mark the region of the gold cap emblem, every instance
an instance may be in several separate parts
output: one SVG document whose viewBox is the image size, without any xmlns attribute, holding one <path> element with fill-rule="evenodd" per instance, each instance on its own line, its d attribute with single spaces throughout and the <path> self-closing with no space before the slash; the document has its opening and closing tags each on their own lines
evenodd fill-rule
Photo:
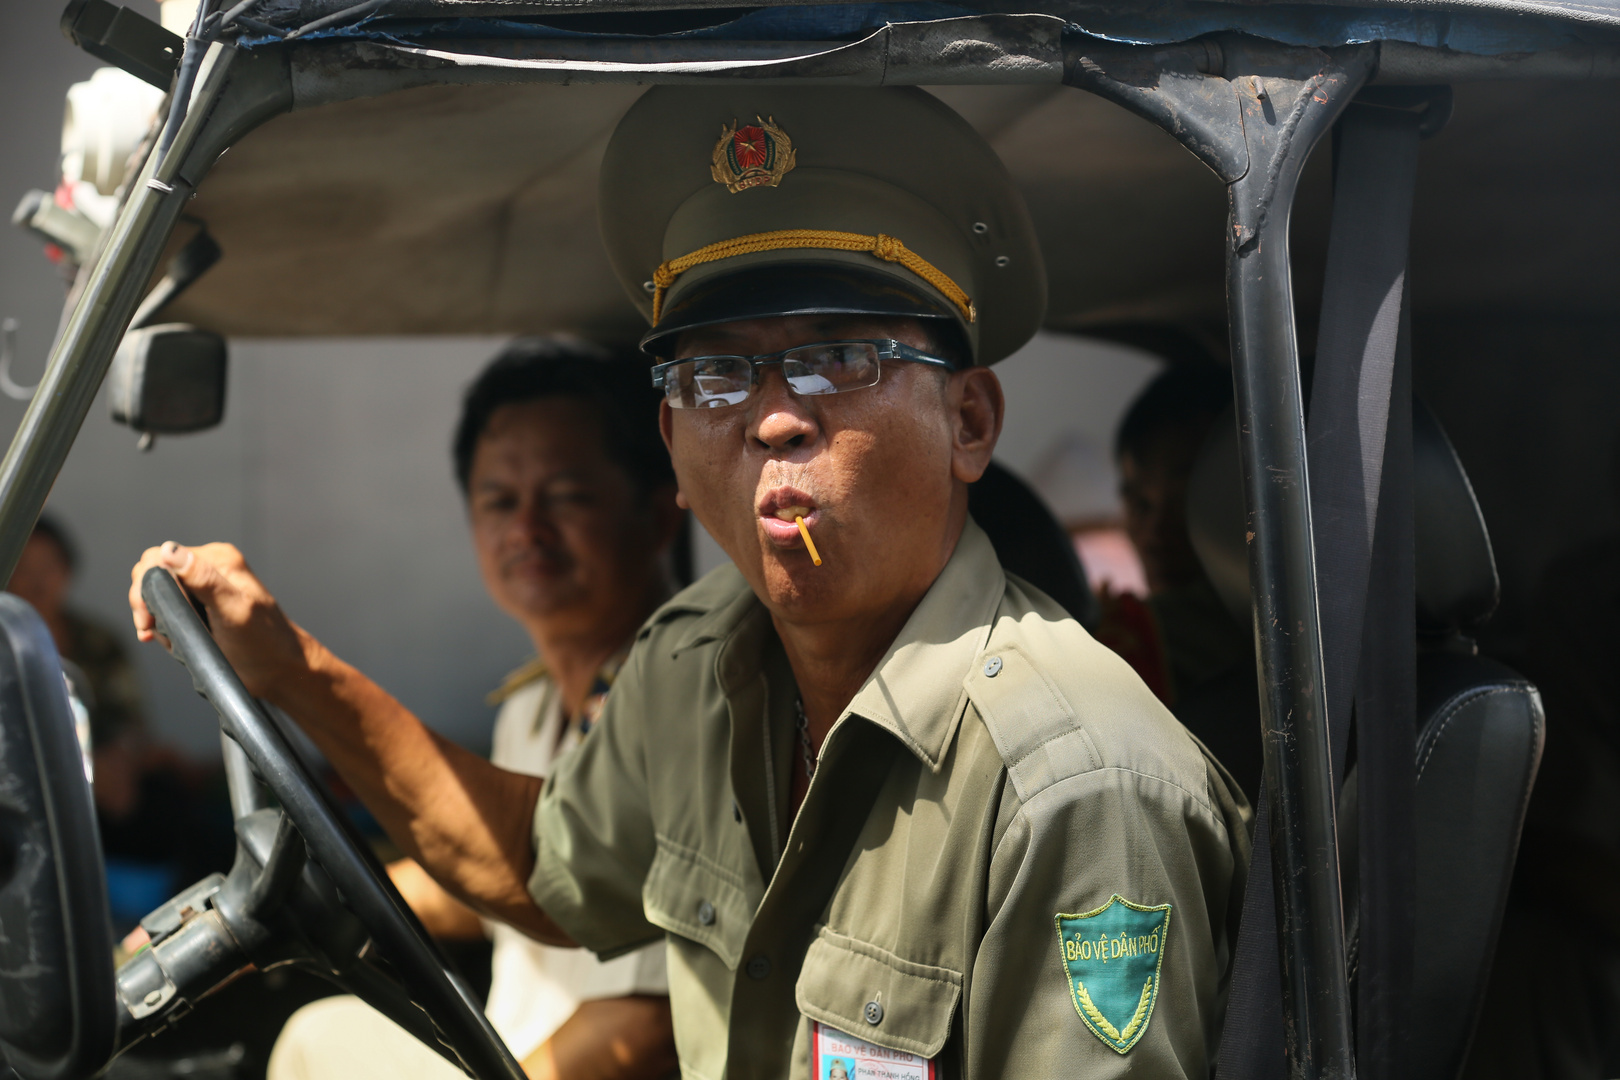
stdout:
<svg viewBox="0 0 1620 1080">
<path fill-rule="evenodd" d="M 738 127 L 735 120 L 729 125 L 723 125 L 721 135 L 713 151 L 711 175 L 715 181 L 726 185 L 729 192 L 736 193 L 758 186 L 775 187 L 795 165 L 795 151 L 790 138 L 772 119 L 756 117 L 757 124 Z"/>
</svg>

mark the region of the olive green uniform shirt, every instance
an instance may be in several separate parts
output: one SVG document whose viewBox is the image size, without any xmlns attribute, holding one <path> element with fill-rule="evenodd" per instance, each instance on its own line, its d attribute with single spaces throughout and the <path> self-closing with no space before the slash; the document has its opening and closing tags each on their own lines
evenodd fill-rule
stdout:
<svg viewBox="0 0 1620 1080">
<path fill-rule="evenodd" d="M 535 815 L 536 869 L 528 887 L 538 904 L 581 945 L 608 956 L 666 937 L 674 1028 L 684 1077 L 808 1079 L 813 1020 L 877 1045 L 936 1059 L 941 1078 L 1205 1077 L 1212 1068 L 1248 854 L 1248 808 L 1228 777 L 1125 665 L 1040 592 L 1003 572 L 983 531 L 969 521 L 956 551 L 875 670 L 829 733 L 800 814 L 789 817 L 797 687 L 768 613 L 733 567 L 718 569 L 673 599 L 647 622 L 608 700 L 598 731 L 548 780 Z M 1082 1019 L 1085 998 L 1071 983 L 1058 916 L 1092 913 L 1116 895 L 1143 908 L 1170 907 L 1148 1016 L 1122 1053 Z"/>
</svg>

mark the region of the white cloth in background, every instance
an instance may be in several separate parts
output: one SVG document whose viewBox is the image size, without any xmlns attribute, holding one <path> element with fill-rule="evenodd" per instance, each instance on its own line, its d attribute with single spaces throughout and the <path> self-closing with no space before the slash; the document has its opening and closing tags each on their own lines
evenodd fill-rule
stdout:
<svg viewBox="0 0 1620 1080">
<path fill-rule="evenodd" d="M 667 995 L 665 945 L 661 942 L 604 963 L 584 949 L 562 949 L 542 945 L 503 924 L 485 923 L 494 940 L 491 989 L 485 1011 L 491 1023 L 521 1063 L 552 1035 L 585 1001 L 638 994 Z M 286 1024 L 268 1063 L 267 1080 L 466 1080 L 460 1070 L 355 997 L 342 996 L 320 1000 L 297 1011 Z M 542 675 L 507 692 L 494 728 L 492 762 L 512 771 L 544 776 L 558 757 L 578 744 L 582 736 L 572 728 L 558 744 L 563 721 L 560 696 L 550 678 Z"/>
<path fill-rule="evenodd" d="M 664 995 L 668 993 L 664 943 L 658 943 L 603 963 L 587 950 L 557 948 L 540 944 L 504 924 L 488 923 L 494 940 L 491 987 L 485 1015 L 521 1061 L 568 1019 L 583 1001 L 640 994 Z M 540 776 L 550 773 L 554 761 L 581 741 L 577 730 L 570 730 L 559 745 L 558 736 L 564 721 L 559 692 L 550 677 L 541 677 L 513 691 L 504 701 L 495 724 L 491 761 L 505 769 Z"/>
</svg>

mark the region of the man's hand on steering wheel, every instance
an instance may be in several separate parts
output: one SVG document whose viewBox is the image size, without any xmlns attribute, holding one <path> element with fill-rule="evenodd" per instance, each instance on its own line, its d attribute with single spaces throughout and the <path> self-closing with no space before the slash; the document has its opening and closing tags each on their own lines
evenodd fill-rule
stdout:
<svg viewBox="0 0 1620 1080">
<path fill-rule="evenodd" d="M 526 889 L 534 858 L 530 828 L 542 780 L 501 769 L 435 734 L 383 688 L 337 656 L 289 618 L 234 545 L 219 542 L 191 548 L 170 542 L 146 550 L 132 572 L 130 599 L 135 630 L 142 641 L 161 640 L 158 624 L 142 592 L 145 576 L 155 568 L 171 573 L 206 614 L 212 639 L 249 694 L 275 704 L 298 724 L 369 808 L 402 851 L 425 866 L 454 895 L 483 914 L 506 921 L 548 944 L 569 944 L 569 939 L 533 902 Z"/>
<path fill-rule="evenodd" d="M 138 641 L 148 642 L 158 638 L 155 621 L 141 594 L 141 581 L 148 570 L 156 566 L 170 571 L 205 610 L 212 635 L 252 695 L 274 701 L 274 691 L 289 675 L 308 668 L 309 653 L 322 647 L 285 615 L 275 598 L 251 570 L 241 552 L 232 544 L 214 543 L 192 548 L 169 541 L 146 550 L 132 570 L 129 598 Z"/>
<path fill-rule="evenodd" d="M 206 879 L 174 903 L 175 916 L 143 921 L 154 940 L 120 969 L 117 990 L 131 1021 L 157 1028 L 250 965 L 300 964 L 348 989 L 482 1080 L 522 1080 L 523 1071 L 389 880 L 387 873 L 232 665 L 180 582 L 193 585 L 240 655 L 267 651 L 277 662 L 248 661 L 261 684 L 275 681 L 278 665 L 302 660 L 301 633 L 285 618 L 233 549 L 223 545 L 195 552 L 166 545 L 149 551 L 136 571 L 139 584 L 132 596 L 137 629 L 146 639 L 161 635 L 220 717 L 228 763 L 235 758 L 241 767 L 226 769 L 237 817 L 238 857 L 229 874 Z M 262 798 L 261 785 L 274 795 L 277 806 Z M 406 714 L 405 730 L 422 725 Z"/>
</svg>

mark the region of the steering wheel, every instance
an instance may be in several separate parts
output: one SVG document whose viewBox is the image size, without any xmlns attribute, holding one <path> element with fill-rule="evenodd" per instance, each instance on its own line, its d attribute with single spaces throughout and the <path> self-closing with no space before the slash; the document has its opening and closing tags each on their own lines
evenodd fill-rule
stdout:
<svg viewBox="0 0 1620 1080">
<path fill-rule="evenodd" d="M 137 1026 L 159 1027 L 174 1017 L 163 1015 L 170 1001 L 187 1007 L 177 971 L 184 969 L 194 992 L 205 993 L 230 973 L 231 957 L 205 963 L 192 959 L 223 947 L 261 968 L 282 962 L 307 966 L 359 996 L 479 1080 L 524 1080 L 525 1073 L 391 882 L 381 864 L 301 760 L 285 733 L 250 694 L 220 650 L 187 593 L 165 569 L 153 568 L 142 578 L 141 593 L 174 657 L 188 669 L 196 689 L 216 709 L 225 739 L 228 778 L 241 846 L 231 875 L 207 879 L 144 920 L 155 942 L 118 972 L 119 996 Z M 266 804 L 260 781 L 281 805 L 279 810 Z M 217 933 L 198 912 L 204 912 L 229 933 Z"/>
</svg>

